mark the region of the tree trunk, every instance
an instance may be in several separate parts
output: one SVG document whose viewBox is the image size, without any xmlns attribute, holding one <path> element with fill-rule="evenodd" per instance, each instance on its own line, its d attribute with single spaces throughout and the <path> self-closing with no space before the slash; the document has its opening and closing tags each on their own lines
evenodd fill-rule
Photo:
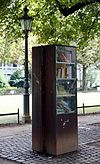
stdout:
<svg viewBox="0 0 100 164">
<path fill-rule="evenodd" d="M 86 69 L 85 65 L 83 65 L 83 77 L 82 82 L 83 80 L 83 84 L 82 88 L 83 86 L 83 91 L 85 91 L 86 93 L 87 89 L 87 84 L 86 75 L 86 71 L 87 67 Z"/>
</svg>

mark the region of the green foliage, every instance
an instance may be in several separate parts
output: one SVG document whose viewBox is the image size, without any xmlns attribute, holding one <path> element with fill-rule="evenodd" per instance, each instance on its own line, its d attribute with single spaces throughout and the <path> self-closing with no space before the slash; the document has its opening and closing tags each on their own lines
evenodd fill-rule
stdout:
<svg viewBox="0 0 100 164">
<path fill-rule="evenodd" d="M 23 88 L 11 87 L 10 86 L 5 88 L 0 88 L 0 95 L 6 95 L 19 94 L 23 94 L 24 91 Z"/>
<path fill-rule="evenodd" d="M 91 65 L 97 63 L 95 62 L 100 61 L 99 58 L 100 60 L 100 39 L 95 36 L 95 39 L 91 40 L 89 40 L 85 43 L 87 44 L 81 45 L 81 46 L 78 50 L 78 55 L 77 59 L 80 64 L 85 65 L 85 68 L 87 68 Z"/>
<path fill-rule="evenodd" d="M 99 23 L 99 14 L 100 4 L 99 0 L 95 0 L 95 3 L 93 3 L 93 0 L 58 0 L 48 0 L 50 1 L 44 0 L 39 0 L 41 1 L 35 0 L 18 0 L 14 1 L 8 0 L 11 2 L 7 4 L 7 0 L 6 1 L 6 7 L 4 11 L 5 12 L 2 12 L 0 16 L 1 20 L 0 27 L 1 35 L 4 35 L 8 37 L 16 39 L 17 38 L 22 37 L 22 33 L 19 20 L 18 18 L 23 15 L 23 8 L 26 4 L 30 9 L 29 13 L 33 18 L 33 29 L 32 31 L 33 35 L 37 35 L 38 37 L 38 43 L 50 43 L 48 44 L 54 43 L 67 44 L 71 41 L 75 40 L 78 44 L 82 44 L 85 41 L 90 37 L 94 38 L 94 34 L 100 36 Z M 77 5 L 78 3 L 80 8 L 76 11 L 76 8 L 73 8 L 73 6 Z M 65 17 L 66 13 L 70 10 L 68 9 L 72 9 L 72 13 L 69 12 L 69 15 Z M 83 7 L 81 7 L 82 3 L 83 3 L 87 4 Z M 59 6 L 58 4 L 59 1 Z"/>
<path fill-rule="evenodd" d="M 14 80 L 19 79 L 23 77 L 23 72 L 21 70 L 17 70 L 11 75 L 10 80 Z"/>
<path fill-rule="evenodd" d="M 17 62 L 15 63 L 21 63 L 23 59 L 24 55 L 23 54 L 23 40 L 21 39 L 17 39 L 17 40 L 12 42 L 8 37 L 4 38 L 6 37 L 0 37 L 0 60 L 1 58 L 2 62 L 11 63 Z"/>
<path fill-rule="evenodd" d="M 18 18 L 23 15 L 23 8 L 26 4 L 30 9 L 29 13 L 33 18 L 33 27 L 32 34 L 38 36 L 38 44 L 70 44 L 74 41 L 77 45 L 77 46 L 81 46 L 87 39 L 95 37 L 94 36 L 94 34 L 100 36 L 99 23 L 99 12 L 100 4 L 98 0 L 97 3 L 93 3 L 92 4 L 93 0 L 81 0 L 83 1 L 77 0 L 48 0 L 50 1 L 44 0 L 39 0 L 41 1 L 35 0 L 27 0 L 11 1 L 9 0 L 10 3 L 5 2 L 7 7 L 6 12 L 4 9 L 5 13 L 1 13 L 1 23 L 0 25 L 1 35 L 11 38 L 15 38 L 14 39 L 22 37 L 22 33 L 20 23 Z M 68 16 L 65 17 L 64 14 L 60 8 L 64 8 L 66 13 L 67 11 L 68 13 L 68 9 L 73 7 L 75 4 L 79 3 L 80 7 L 76 12 L 75 8 L 72 13 Z M 88 5 L 84 6 L 86 7 L 80 8 L 82 3 L 87 3 Z M 58 1 L 59 3 L 61 5 L 58 5 Z"/>
<path fill-rule="evenodd" d="M 90 83 L 92 83 L 92 81 L 95 79 L 90 76 L 90 78 L 87 73 L 86 75 L 86 70 L 92 65 L 97 65 L 98 62 L 100 62 L 100 41 L 99 41 L 100 39 L 95 36 L 95 39 L 91 40 L 88 40 L 85 44 L 81 45 L 81 46 L 78 50 L 77 55 L 78 53 L 77 58 L 78 63 L 80 63 L 83 67 L 83 80 L 82 78 L 83 82 L 83 86 L 84 92 L 87 88 L 87 82 L 86 82 L 88 78 L 90 81 Z M 91 85 L 93 84 L 91 84 L 89 84 Z"/>
<path fill-rule="evenodd" d="M 87 79 L 89 82 L 90 86 L 88 87 L 92 87 L 92 86 L 96 81 L 97 73 L 94 67 L 93 66 L 91 67 L 87 70 Z"/>
<path fill-rule="evenodd" d="M 1 88 L 0 89 L 0 95 L 2 95 L 11 94 L 9 93 L 13 90 L 14 92 L 16 89 L 17 88 L 13 87 L 7 86 L 9 87 Z"/>
<path fill-rule="evenodd" d="M 73 12 L 73 14 L 67 17 L 64 17 L 58 9 L 57 10 L 56 3 L 52 0 L 47 3 L 47 1 L 41 2 L 41 6 L 38 5 L 36 9 L 34 11 L 36 15 L 34 22 L 34 27 L 36 27 L 35 31 L 41 39 L 41 43 L 43 37 L 43 43 L 45 42 L 50 43 L 54 42 L 57 43 L 66 44 L 70 42 L 71 41 L 76 40 L 74 41 L 78 43 L 76 44 L 81 44 L 89 38 L 94 36 L 94 34 L 100 34 L 99 29 L 98 23 L 99 11 L 100 4 L 97 3 L 97 4 L 88 5 L 88 6 L 76 12 Z M 70 7 L 70 3 L 67 1 L 59 1 L 61 2 L 69 8 Z M 71 5 L 73 6 L 76 3 L 80 1 L 72 1 Z M 95 31 L 95 33 L 92 32 Z M 38 15 L 37 13 L 38 10 Z"/>
<path fill-rule="evenodd" d="M 20 61 L 19 59 L 21 55 L 21 51 L 23 57 L 23 53 L 22 46 L 21 48 L 22 42 L 17 38 L 22 38 L 23 36 L 21 28 L 19 19 L 18 18 L 23 15 L 23 8 L 26 4 L 29 8 L 29 13 L 33 18 L 33 25 L 32 34 L 37 37 L 37 44 L 56 44 L 73 45 L 77 46 L 78 52 L 77 54 L 78 58 L 77 58 L 79 63 L 85 66 L 87 70 L 88 66 L 94 63 L 99 67 L 100 67 L 99 60 L 100 60 L 99 53 L 97 53 L 97 45 L 94 40 L 100 38 L 100 1 L 98 0 L 48 0 L 50 1 L 44 0 L 20 0 L 12 1 L 9 0 L 10 3 L 7 3 L 7 1 L 8 0 L 4 1 L 6 3 L 5 7 L 0 16 L 1 20 L 0 27 L 0 34 L 2 38 L 6 38 L 6 39 L 5 43 L 1 44 L 1 49 L 0 56 L 6 60 L 8 59 L 9 61 L 14 60 Z M 76 11 L 75 5 L 76 7 L 78 3 L 78 7 Z M 18 42 L 13 42 L 16 40 Z M 93 46 L 92 44 L 93 41 Z"/>
<path fill-rule="evenodd" d="M 14 72 L 11 76 L 9 82 L 10 86 L 14 86 L 18 88 L 21 87 L 23 87 L 24 83 L 23 72 L 20 70 L 18 70 Z"/>
<path fill-rule="evenodd" d="M 8 81 L 3 72 L 2 71 L 1 69 L 0 71 L 0 88 L 6 87 L 9 86 Z"/>
</svg>

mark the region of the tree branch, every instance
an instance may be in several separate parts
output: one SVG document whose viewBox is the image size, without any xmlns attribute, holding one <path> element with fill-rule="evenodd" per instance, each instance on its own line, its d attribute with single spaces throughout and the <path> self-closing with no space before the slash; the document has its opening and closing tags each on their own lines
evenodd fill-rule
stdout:
<svg viewBox="0 0 100 164">
<path fill-rule="evenodd" d="M 84 8 L 86 6 L 97 2 L 100 3 L 100 0 L 92 0 L 88 1 L 88 0 L 83 2 L 79 2 L 74 5 L 73 6 L 69 8 L 64 5 L 63 5 L 58 1 L 60 0 L 55 0 L 55 1 L 57 5 L 57 6 L 62 14 L 66 17 L 74 13 L 74 12 L 79 10 L 80 9 Z"/>
</svg>

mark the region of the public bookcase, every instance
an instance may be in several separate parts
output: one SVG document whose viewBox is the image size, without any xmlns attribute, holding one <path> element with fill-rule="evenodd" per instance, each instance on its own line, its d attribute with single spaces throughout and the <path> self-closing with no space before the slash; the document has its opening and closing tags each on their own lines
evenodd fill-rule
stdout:
<svg viewBox="0 0 100 164">
<path fill-rule="evenodd" d="M 76 64 L 76 48 L 72 46 L 52 45 L 48 45 L 44 46 L 34 47 L 32 49 L 32 149 L 39 152 L 55 155 L 58 155 L 74 151 L 78 149 L 78 139 L 77 116 L 77 90 L 76 92 L 77 87 Z"/>
</svg>

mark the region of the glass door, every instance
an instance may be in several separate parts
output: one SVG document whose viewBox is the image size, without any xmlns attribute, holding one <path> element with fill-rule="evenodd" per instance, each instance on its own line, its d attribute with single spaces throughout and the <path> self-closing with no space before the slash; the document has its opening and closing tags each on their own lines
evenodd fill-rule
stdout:
<svg viewBox="0 0 100 164">
<path fill-rule="evenodd" d="M 59 114 L 67 114 L 74 113 L 76 110 L 76 100 L 75 96 L 76 90 L 76 75 L 75 70 L 76 72 L 75 63 L 75 53 L 73 48 L 72 47 L 56 46 L 56 113 Z"/>
</svg>

